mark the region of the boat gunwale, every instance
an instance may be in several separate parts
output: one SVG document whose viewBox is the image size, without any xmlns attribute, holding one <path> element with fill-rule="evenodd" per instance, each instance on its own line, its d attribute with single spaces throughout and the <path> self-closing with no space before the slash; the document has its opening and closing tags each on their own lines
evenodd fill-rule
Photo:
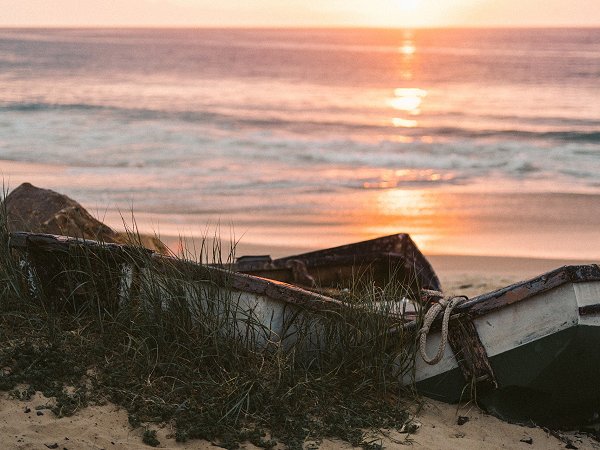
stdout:
<svg viewBox="0 0 600 450">
<path fill-rule="evenodd" d="M 491 313 L 508 306 L 544 293 L 568 283 L 578 283 L 600 281 L 600 264 L 587 264 L 585 265 L 566 265 L 526 280 L 486 293 L 479 295 L 460 304 L 454 308 L 451 318 L 466 314 L 472 319 Z M 439 330 L 441 326 L 441 316 L 439 315 L 431 326 L 431 330 Z M 414 320 L 404 325 L 404 329 L 408 330 L 417 329 L 418 323 Z"/>
<path fill-rule="evenodd" d="M 585 265 L 566 265 L 527 280 L 522 281 L 475 297 L 459 305 L 455 310 L 457 313 L 468 312 L 470 316 L 475 317 L 487 314 L 495 311 L 511 304 L 526 300 L 532 297 L 546 292 L 568 283 L 576 283 L 600 281 L 600 265 L 596 264 L 589 264 Z"/>
<path fill-rule="evenodd" d="M 402 254 L 395 252 L 375 252 L 352 255 L 328 255 L 310 258 L 310 259 L 298 257 L 298 258 L 287 257 L 274 260 L 268 263 L 271 267 L 247 270 L 251 271 L 290 270 L 285 264 L 291 261 L 301 261 L 309 264 L 311 268 L 325 266 L 332 263 L 336 263 L 340 265 L 345 265 L 359 263 L 370 263 L 377 262 L 386 258 L 405 259 Z M 239 270 L 245 271 L 244 268 Z M 234 266 L 239 263 L 235 263 Z"/>
<path fill-rule="evenodd" d="M 380 237 L 367 240 L 308 252 L 284 257 L 274 260 L 274 262 L 279 261 L 283 262 L 296 259 L 309 260 L 326 256 L 352 256 L 357 255 L 353 249 L 361 247 L 374 247 L 378 246 L 382 248 L 376 250 L 372 250 L 366 253 L 394 253 L 393 249 L 397 249 L 398 245 L 403 249 L 409 241 L 418 251 L 418 249 L 410 237 L 407 233 L 399 233 Z"/>
</svg>

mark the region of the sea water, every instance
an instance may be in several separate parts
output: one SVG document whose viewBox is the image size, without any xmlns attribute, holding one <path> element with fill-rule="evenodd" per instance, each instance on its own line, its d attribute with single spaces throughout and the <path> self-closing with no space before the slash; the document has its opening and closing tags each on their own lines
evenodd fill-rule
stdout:
<svg viewBox="0 0 600 450">
<path fill-rule="evenodd" d="M 432 30 L 314 29 L 0 29 L 0 174 L 11 187 L 25 180 L 64 192 L 97 211 L 134 211 L 140 214 L 163 214 L 163 222 L 191 225 L 207 218 L 249 217 L 293 215 L 296 219 L 315 213 L 325 217 L 328 211 L 372 191 L 392 193 L 437 191 L 600 194 L 600 29 L 452 29 Z"/>
</svg>

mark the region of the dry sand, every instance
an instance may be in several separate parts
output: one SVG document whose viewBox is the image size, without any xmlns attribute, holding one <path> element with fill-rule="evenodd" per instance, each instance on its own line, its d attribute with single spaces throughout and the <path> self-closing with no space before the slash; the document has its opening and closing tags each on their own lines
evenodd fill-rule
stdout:
<svg viewBox="0 0 600 450">
<path fill-rule="evenodd" d="M 126 412 L 113 405 L 93 406 L 85 408 L 71 417 L 58 419 L 50 410 L 42 410 L 43 415 L 37 415 L 35 407 L 48 404 L 48 400 L 38 395 L 30 401 L 22 401 L 13 399 L 4 393 L 0 397 L 0 449 L 40 449 L 53 448 L 73 450 L 151 448 L 141 442 L 142 429 L 132 430 L 128 424 Z M 387 449 L 403 448 L 407 445 L 420 449 L 559 449 L 565 448 L 600 449 L 600 444 L 589 437 L 572 433 L 564 436 L 575 445 L 567 448 L 567 440 L 562 440 L 539 428 L 529 428 L 507 423 L 483 413 L 472 405 L 455 406 L 428 400 L 415 418 L 421 425 L 416 433 L 409 435 L 396 432 L 387 433 L 386 437 L 376 436 Z M 512 258 L 431 256 L 430 260 L 441 278 L 447 292 L 475 295 L 533 276 L 574 261 L 539 260 Z M 166 425 L 157 429 L 162 448 L 193 449 L 217 448 L 208 442 L 198 441 L 180 444 L 167 436 L 173 431 Z M 348 444 L 334 441 L 324 441 L 319 448 L 334 450 L 351 448 Z M 457 424 L 459 416 L 469 417 L 468 421 L 462 425 Z M 248 443 L 245 448 L 256 448 Z M 32 411 L 25 413 L 27 406 Z"/>
<path fill-rule="evenodd" d="M 45 398 L 39 393 L 29 401 L 15 400 L 4 393 L 0 397 L 0 449 L 39 449 L 56 448 L 62 450 L 136 449 L 151 448 L 142 442 L 143 428 L 132 430 L 128 423 L 126 411 L 113 405 L 90 406 L 67 418 L 57 418 L 51 411 L 42 409 L 43 415 L 37 415 L 36 406 L 46 406 L 51 400 Z M 421 425 L 414 434 L 384 431 L 373 435 L 373 439 L 381 442 L 386 449 L 411 447 L 417 449 L 564 449 L 569 441 L 578 449 L 600 449 L 600 444 L 586 436 L 573 433 L 563 435 L 563 441 L 539 428 L 530 428 L 509 424 L 483 413 L 475 407 L 466 405 L 459 409 L 455 406 L 427 400 L 424 406 L 415 418 Z M 160 444 L 159 448 L 186 449 L 213 449 L 218 447 L 207 441 L 193 441 L 186 443 L 176 443 L 174 439 L 166 437 L 173 432 L 169 426 L 155 427 Z M 324 450 L 351 449 L 350 445 L 339 441 L 325 440 L 319 447 Z M 460 416 L 469 418 L 462 426 L 457 423 Z M 252 444 L 244 444 L 243 448 L 256 449 Z"/>
<path fill-rule="evenodd" d="M 565 265 L 587 264 L 600 263 L 598 260 L 570 259 L 547 259 L 483 256 L 439 255 L 426 255 L 439 277 L 444 291 L 448 295 L 455 295 L 462 294 L 470 297 L 504 287 L 514 283 L 532 278 Z"/>
<path fill-rule="evenodd" d="M 39 393 L 29 401 L 14 400 L 4 393 L 0 398 L 0 449 L 43 449 L 52 448 L 73 450 L 110 449 L 118 450 L 152 448 L 143 443 L 141 437 L 144 430 L 140 428 L 133 431 L 129 425 L 126 411 L 113 405 L 91 406 L 81 410 L 73 416 L 59 419 L 49 410 L 40 410 L 44 414 L 39 416 L 35 407 L 47 405 L 51 401 Z M 215 448 L 206 442 L 193 442 L 188 445 L 175 443 L 174 439 L 165 439 L 170 429 L 167 427 L 159 429 L 158 435 L 159 441 L 167 443 L 160 448 L 194 449 Z"/>
</svg>

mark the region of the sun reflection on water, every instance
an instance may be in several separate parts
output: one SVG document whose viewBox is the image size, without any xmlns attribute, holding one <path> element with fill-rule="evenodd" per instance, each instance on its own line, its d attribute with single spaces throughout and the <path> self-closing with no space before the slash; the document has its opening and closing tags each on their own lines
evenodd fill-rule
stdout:
<svg viewBox="0 0 600 450">
<path fill-rule="evenodd" d="M 412 128 L 416 127 L 419 123 L 415 120 L 413 120 L 398 118 L 394 118 L 392 119 L 392 123 L 395 127 L 408 128 Z"/>
<path fill-rule="evenodd" d="M 424 98 L 428 95 L 426 90 L 414 87 L 399 87 L 394 90 L 394 95 L 387 100 L 388 105 L 394 110 L 394 115 L 391 119 L 392 125 L 397 128 L 414 128 L 418 126 L 418 122 L 415 117 L 421 114 L 421 109 Z M 411 82 L 414 78 L 414 67 L 417 50 L 412 31 L 406 31 L 398 48 L 400 77 L 406 82 Z"/>
<path fill-rule="evenodd" d="M 374 192 L 369 210 L 365 215 L 369 219 L 362 223 L 362 230 L 365 235 L 384 235 L 402 232 L 408 232 L 421 250 L 425 252 L 431 251 L 443 246 L 444 240 L 458 229 L 468 229 L 470 225 L 465 219 L 457 214 L 457 205 L 452 203 L 451 197 L 441 195 L 434 190 L 390 188 Z M 430 174 L 434 177 L 438 174 Z"/>
<path fill-rule="evenodd" d="M 376 181 L 363 182 L 363 188 L 368 189 L 383 189 L 394 188 L 403 185 L 429 184 L 442 181 L 445 182 L 450 181 L 454 178 L 454 174 L 450 172 L 442 173 L 432 169 L 400 169 L 396 170 L 388 170 L 382 171 Z"/>
<path fill-rule="evenodd" d="M 424 98 L 427 94 L 427 91 L 417 88 L 398 88 L 394 90 L 394 96 L 389 103 L 395 110 L 405 112 L 411 115 L 419 115 L 421 111 L 420 108 Z"/>
<path fill-rule="evenodd" d="M 437 208 L 435 198 L 431 196 L 429 192 L 423 190 L 401 189 L 387 189 L 377 193 L 374 204 L 373 220 L 367 227 L 369 232 L 379 235 L 384 235 L 396 233 L 401 230 L 410 234 L 412 238 L 422 251 L 428 251 L 437 232 L 432 227 L 435 223 L 433 215 Z"/>
<path fill-rule="evenodd" d="M 377 205 L 378 209 L 383 216 L 389 216 L 411 217 L 421 216 L 425 210 L 431 210 L 434 205 L 430 195 L 422 190 L 391 189 L 378 194 Z"/>
<path fill-rule="evenodd" d="M 412 40 L 406 39 L 398 49 L 399 53 L 406 56 L 410 56 L 414 55 L 416 51 L 416 47 L 414 45 Z"/>
<path fill-rule="evenodd" d="M 403 39 L 398 47 L 400 76 L 403 80 L 408 81 L 413 80 L 415 68 L 417 50 L 412 31 L 406 30 L 404 33 Z"/>
</svg>

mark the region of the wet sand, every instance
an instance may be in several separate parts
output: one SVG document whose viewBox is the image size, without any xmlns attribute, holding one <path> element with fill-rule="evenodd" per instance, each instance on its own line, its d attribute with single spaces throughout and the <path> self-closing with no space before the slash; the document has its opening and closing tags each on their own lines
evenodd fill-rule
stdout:
<svg viewBox="0 0 600 450">
<path fill-rule="evenodd" d="M 588 194 L 558 194 L 486 193 L 425 190 L 366 190 L 332 196 L 327 203 L 285 206 L 285 197 L 281 206 L 274 210 L 208 212 L 186 215 L 146 212 L 135 212 L 137 226 L 145 233 L 157 232 L 166 240 L 176 240 L 176 236 L 218 236 L 226 248 L 230 240 L 237 241 L 236 254 L 270 254 L 277 257 L 350 243 L 396 233 L 408 233 L 425 254 L 446 255 L 494 256 L 545 259 L 600 260 L 600 238 L 598 228 L 600 221 L 600 196 Z M 105 222 L 117 228 L 122 227 L 122 219 L 116 210 L 100 211 Z M 124 213 L 126 219 L 132 214 Z"/>
<path fill-rule="evenodd" d="M 600 260 L 600 241 L 598 227 L 600 220 L 600 194 L 587 192 L 555 192 L 551 181 L 528 184 L 515 180 L 509 185 L 490 179 L 468 185 L 448 185 L 438 188 L 420 189 L 416 187 L 387 189 L 334 187 L 327 191 L 313 191 L 308 189 L 295 196 L 283 189 L 261 196 L 251 192 L 237 194 L 186 199 L 195 207 L 182 209 L 177 198 L 167 199 L 159 208 L 143 201 L 117 183 L 111 185 L 101 173 L 75 177 L 70 167 L 0 160 L 0 175 L 8 186 L 14 188 L 25 181 L 69 195 L 100 220 L 117 229 L 123 229 L 123 221 L 132 225 L 132 210 L 137 226 L 142 233 L 156 233 L 168 241 L 176 241 L 179 235 L 198 238 L 217 235 L 225 243 L 230 240 L 238 241 L 236 254 L 270 254 L 275 257 L 344 244 L 396 233 L 409 233 L 424 254 L 498 256 L 508 257 Z"/>
</svg>

